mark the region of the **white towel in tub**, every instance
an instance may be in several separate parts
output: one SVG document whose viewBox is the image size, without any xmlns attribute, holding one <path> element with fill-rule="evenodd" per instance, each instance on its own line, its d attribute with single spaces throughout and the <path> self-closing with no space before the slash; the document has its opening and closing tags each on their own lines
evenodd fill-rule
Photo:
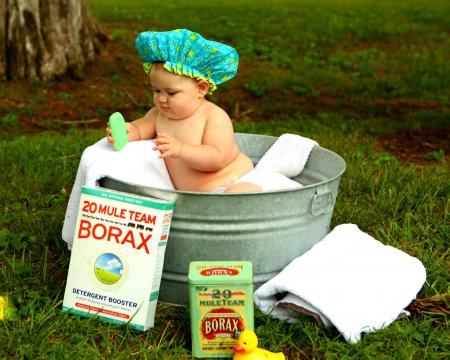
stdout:
<svg viewBox="0 0 450 360">
<path fill-rule="evenodd" d="M 108 177 L 131 184 L 173 190 L 174 188 L 166 167 L 164 160 L 159 158 L 159 152 L 152 149 L 154 145 L 153 140 L 137 141 L 128 143 L 121 151 L 115 151 L 105 137 L 93 145 L 86 148 L 82 155 L 66 211 L 64 223 L 62 231 L 62 238 L 67 242 L 70 249 L 73 241 L 82 185 L 85 186 L 95 187 L 98 180 L 103 177 Z"/>
<path fill-rule="evenodd" d="M 371 332 L 384 328 L 394 321 L 402 311 L 414 299 L 426 280 L 426 270 L 419 260 L 395 248 L 383 244 L 361 230 L 355 224 L 344 224 L 335 227 L 326 237 L 307 252 L 294 260 L 277 275 L 254 292 L 255 304 L 264 312 L 283 320 L 296 321 L 298 315 L 285 307 L 292 304 L 319 315 L 325 325 L 333 324 L 343 335 L 348 342 L 355 343 L 360 340 L 361 332 Z M 286 295 L 282 300 L 276 300 L 279 294 Z"/>
<path fill-rule="evenodd" d="M 315 141 L 298 135 L 285 133 L 281 135 L 261 158 L 255 168 L 257 170 L 261 172 L 274 173 L 278 173 L 290 178 L 297 176 L 303 169 L 313 148 L 319 144 Z"/>
</svg>

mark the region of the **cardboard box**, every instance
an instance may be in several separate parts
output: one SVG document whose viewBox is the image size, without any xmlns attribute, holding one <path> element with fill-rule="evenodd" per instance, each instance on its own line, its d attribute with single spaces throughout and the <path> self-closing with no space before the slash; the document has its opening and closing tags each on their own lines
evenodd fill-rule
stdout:
<svg viewBox="0 0 450 360">
<path fill-rule="evenodd" d="M 171 222 L 174 203 L 169 201 L 140 196 L 101 188 L 82 187 L 82 191 L 63 304 L 63 311 L 86 317 L 96 316 L 106 321 L 118 324 L 127 324 L 133 328 L 144 331 L 153 326 L 166 246 Z"/>
</svg>

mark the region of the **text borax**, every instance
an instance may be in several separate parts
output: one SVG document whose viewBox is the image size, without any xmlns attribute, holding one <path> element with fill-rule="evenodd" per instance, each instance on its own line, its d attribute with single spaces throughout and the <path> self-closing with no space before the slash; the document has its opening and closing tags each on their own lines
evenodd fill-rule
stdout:
<svg viewBox="0 0 450 360">
<path fill-rule="evenodd" d="M 100 223 L 94 223 L 89 220 L 81 219 L 77 235 L 79 239 L 84 239 L 91 238 L 98 240 L 114 241 L 119 244 L 123 245 L 127 245 L 137 250 L 142 250 L 149 254 L 149 250 L 147 243 L 151 238 L 153 234 L 145 234 L 141 231 L 125 230 L 123 228 L 108 224 L 107 225 Z M 134 236 L 137 232 L 138 237 Z"/>
<path fill-rule="evenodd" d="M 134 211 L 129 209 L 121 208 L 104 204 L 99 204 L 94 201 L 84 200 L 82 206 L 82 212 L 93 214 L 99 214 L 106 215 L 128 220 L 142 223 L 155 225 L 156 221 L 156 217 L 149 214 L 142 213 L 138 211 Z"/>
</svg>

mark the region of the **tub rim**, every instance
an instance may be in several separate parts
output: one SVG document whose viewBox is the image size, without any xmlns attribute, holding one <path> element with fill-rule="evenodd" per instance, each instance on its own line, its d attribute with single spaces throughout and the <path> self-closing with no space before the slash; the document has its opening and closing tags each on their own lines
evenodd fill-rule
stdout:
<svg viewBox="0 0 450 360">
<path fill-rule="evenodd" d="M 159 198 L 165 198 L 168 200 L 175 200 L 178 195 L 201 196 L 240 196 L 244 195 L 249 196 L 260 196 L 268 194 L 272 194 L 292 192 L 301 191 L 299 190 L 315 188 L 324 184 L 329 183 L 341 177 L 346 170 L 346 162 L 340 155 L 331 150 L 318 145 L 317 148 L 334 155 L 342 165 L 342 169 L 334 176 L 322 181 L 296 188 L 282 189 L 259 192 L 243 192 L 221 193 L 197 191 L 178 190 L 174 189 L 174 190 L 131 183 L 120 180 L 118 180 L 108 176 L 104 177 L 99 180 L 100 186 L 105 179 L 110 182 L 128 186 L 133 186 L 137 188 L 145 188 L 148 192 L 148 196 L 153 196 Z M 237 133 L 234 135 L 248 135 L 259 136 L 269 138 L 278 138 L 275 136 L 261 134 L 241 133 Z M 154 190 L 155 194 L 152 194 L 152 190 Z M 163 194 L 167 194 L 167 196 L 162 196 Z"/>
</svg>

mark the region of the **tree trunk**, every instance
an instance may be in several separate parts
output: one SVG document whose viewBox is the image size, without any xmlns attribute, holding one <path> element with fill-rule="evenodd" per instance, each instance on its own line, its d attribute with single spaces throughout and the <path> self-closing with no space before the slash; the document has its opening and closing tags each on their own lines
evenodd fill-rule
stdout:
<svg viewBox="0 0 450 360">
<path fill-rule="evenodd" d="M 39 78 L 43 80 L 48 80 L 68 74 L 76 78 L 82 78 L 84 65 L 100 52 L 103 44 L 107 39 L 86 5 L 84 0 L 0 0 L 0 77 L 8 79 Z"/>
</svg>

